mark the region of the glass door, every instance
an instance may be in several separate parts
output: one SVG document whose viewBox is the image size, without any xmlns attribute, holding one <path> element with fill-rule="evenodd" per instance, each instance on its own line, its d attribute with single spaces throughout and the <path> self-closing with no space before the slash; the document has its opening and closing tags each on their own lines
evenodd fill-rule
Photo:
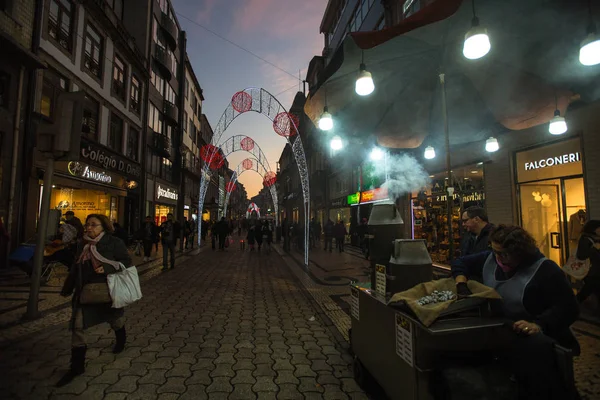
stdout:
<svg viewBox="0 0 600 400">
<path fill-rule="evenodd" d="M 578 241 L 587 216 L 584 184 L 583 177 L 567 179 L 563 180 L 563 186 L 565 209 L 564 222 L 565 220 L 566 241 L 568 244 L 568 249 L 569 255 L 576 251 Z"/>
<path fill-rule="evenodd" d="M 559 265 L 563 265 L 564 258 L 563 249 L 563 239 L 564 235 L 562 202 L 561 179 L 557 179 L 532 183 L 520 184 L 520 197 L 522 226 L 534 237 L 541 252 L 548 258 L 553 260 Z"/>
</svg>

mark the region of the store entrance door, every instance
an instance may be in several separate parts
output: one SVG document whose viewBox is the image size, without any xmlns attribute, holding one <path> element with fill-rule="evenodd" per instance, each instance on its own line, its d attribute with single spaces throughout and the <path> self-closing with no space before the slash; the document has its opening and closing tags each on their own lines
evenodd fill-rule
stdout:
<svg viewBox="0 0 600 400">
<path fill-rule="evenodd" d="M 524 184 L 520 184 L 520 204 L 522 225 L 535 239 L 541 252 L 548 258 L 554 261 L 561 266 L 566 262 L 570 252 L 575 251 L 582 225 L 586 218 L 580 219 L 580 210 L 586 211 L 583 177 L 566 179 L 554 179 Z"/>
</svg>

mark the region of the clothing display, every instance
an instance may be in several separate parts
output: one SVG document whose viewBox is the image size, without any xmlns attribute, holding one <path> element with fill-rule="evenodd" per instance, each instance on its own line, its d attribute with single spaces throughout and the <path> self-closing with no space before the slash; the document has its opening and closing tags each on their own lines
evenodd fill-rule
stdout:
<svg viewBox="0 0 600 400">
<path fill-rule="evenodd" d="M 568 236 L 570 240 L 575 241 L 579 240 L 583 227 L 586 221 L 586 210 L 580 210 L 570 216 L 568 225 L 569 229 Z"/>
</svg>

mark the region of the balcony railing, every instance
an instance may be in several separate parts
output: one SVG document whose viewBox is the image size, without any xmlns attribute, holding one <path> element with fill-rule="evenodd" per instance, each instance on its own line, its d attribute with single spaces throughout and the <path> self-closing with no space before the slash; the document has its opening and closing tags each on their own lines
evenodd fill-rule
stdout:
<svg viewBox="0 0 600 400">
<path fill-rule="evenodd" d="M 155 43 L 154 48 L 154 54 L 153 56 L 160 73 L 165 79 L 170 80 L 172 77 L 172 73 L 170 65 L 170 60 L 167 53 L 167 50 Z"/>
<path fill-rule="evenodd" d="M 170 158 L 172 153 L 170 139 L 166 135 L 159 133 L 150 130 L 151 138 L 151 147 L 156 154 L 161 157 L 166 158 Z"/>
<path fill-rule="evenodd" d="M 171 50 L 171 51 L 175 51 L 177 45 L 178 33 L 178 29 L 174 21 L 166 14 L 162 12 L 161 23 L 160 24 L 164 34 L 164 38 Z"/>
<path fill-rule="evenodd" d="M 178 124 L 179 111 L 177 106 L 167 100 L 164 101 L 163 111 L 166 118 L 169 119 L 172 124 Z"/>
</svg>

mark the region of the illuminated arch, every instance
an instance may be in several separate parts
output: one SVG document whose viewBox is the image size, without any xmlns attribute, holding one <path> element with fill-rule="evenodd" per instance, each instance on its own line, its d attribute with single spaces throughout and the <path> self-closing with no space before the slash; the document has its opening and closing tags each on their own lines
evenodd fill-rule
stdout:
<svg viewBox="0 0 600 400">
<path fill-rule="evenodd" d="M 251 216 L 252 212 L 256 212 L 257 213 L 257 217 L 260 218 L 260 208 L 253 202 L 251 202 L 247 208 L 246 217 L 248 220 Z"/>
<path fill-rule="evenodd" d="M 247 171 L 254 171 L 258 173 L 263 179 L 270 170 L 270 169 L 265 168 L 265 164 L 261 164 L 259 160 L 255 158 L 251 158 L 257 162 L 254 162 L 252 168 L 248 169 L 244 168 L 243 161 L 239 164 L 230 181 L 231 182 L 236 183 L 240 175 Z M 276 226 L 278 223 L 278 201 L 277 192 L 275 186 L 271 185 L 269 189 L 272 199 L 274 205 L 275 213 L 275 220 Z M 223 212 L 226 216 L 231 192 L 226 192 L 225 202 L 223 206 Z M 268 161 L 266 164 L 268 165 Z"/>
<path fill-rule="evenodd" d="M 247 88 L 235 94 L 222 115 L 215 129 L 211 143 L 217 148 L 223 134 L 234 119 L 245 112 L 252 111 L 263 114 L 273 122 L 278 115 L 288 112 L 275 97 L 267 91 L 261 88 Z M 286 139 L 292 150 L 300 176 L 304 203 L 305 225 L 304 233 L 305 265 L 308 266 L 310 200 L 310 193 L 308 171 L 305 154 L 296 121 L 290 117 L 289 126 L 290 131 Z M 199 210 L 203 209 L 204 201 L 210 178 L 209 163 L 204 163 L 199 194 Z M 201 224 L 198 224 L 198 242 L 200 245 L 201 235 Z"/>
</svg>

